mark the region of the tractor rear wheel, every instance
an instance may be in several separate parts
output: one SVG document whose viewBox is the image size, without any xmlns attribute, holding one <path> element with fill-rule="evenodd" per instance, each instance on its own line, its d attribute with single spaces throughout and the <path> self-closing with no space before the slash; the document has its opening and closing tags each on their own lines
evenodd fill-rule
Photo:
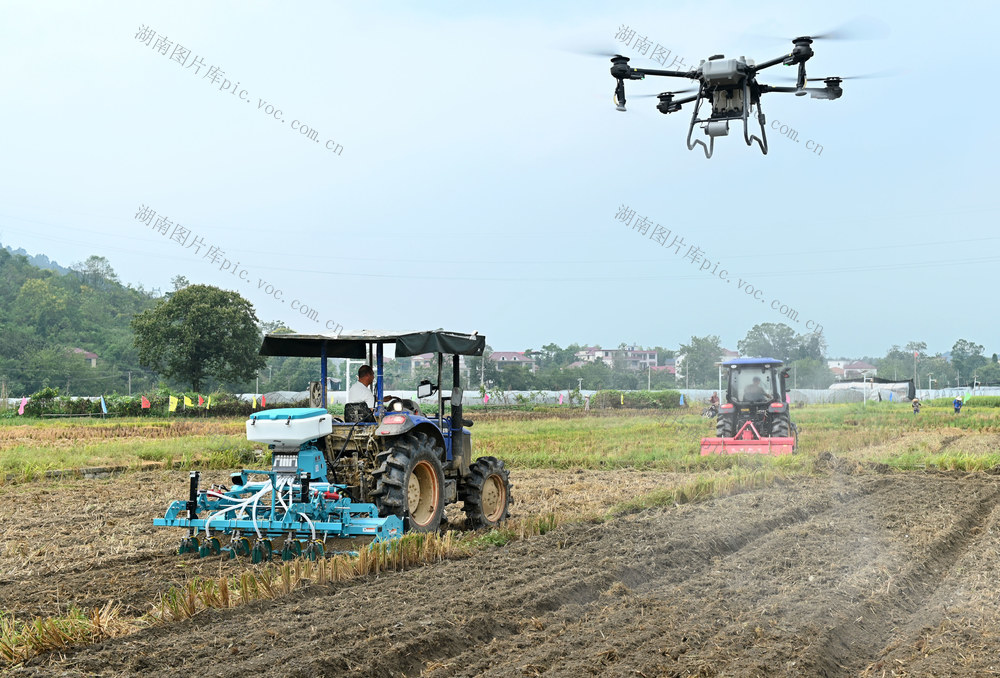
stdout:
<svg viewBox="0 0 1000 678">
<path fill-rule="evenodd" d="M 720 415 L 717 419 L 716 429 L 718 438 L 731 438 L 735 433 L 733 425 L 733 415 Z"/>
<path fill-rule="evenodd" d="M 377 456 L 376 461 L 381 463 L 373 474 L 376 488 L 372 495 L 381 516 L 395 515 L 403 519 L 406 531 L 425 532 L 434 532 L 439 529 L 444 513 L 444 476 L 439 452 L 428 435 L 422 432 L 403 436 L 394 441 L 391 446 Z"/>
<path fill-rule="evenodd" d="M 783 414 L 778 414 L 773 418 L 771 426 L 771 437 L 790 437 L 791 435 L 790 418 L 788 413 L 781 413 Z"/>
<path fill-rule="evenodd" d="M 463 479 L 458 489 L 458 497 L 463 503 L 466 516 L 466 526 L 471 529 L 490 528 L 496 527 L 508 517 L 512 499 L 509 473 L 501 460 L 493 457 L 480 457 L 470 468 L 469 474 Z"/>
</svg>

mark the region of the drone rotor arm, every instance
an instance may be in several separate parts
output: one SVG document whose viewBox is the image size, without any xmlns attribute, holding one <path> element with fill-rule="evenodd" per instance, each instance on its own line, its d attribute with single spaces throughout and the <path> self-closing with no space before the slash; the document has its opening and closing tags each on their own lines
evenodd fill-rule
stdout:
<svg viewBox="0 0 1000 678">
<path fill-rule="evenodd" d="M 644 75 L 650 75 L 670 77 L 678 77 L 692 79 L 698 79 L 698 75 L 696 71 L 673 71 L 637 68 L 632 70 Z"/>
<path fill-rule="evenodd" d="M 699 99 L 701 93 L 679 99 L 673 100 L 673 104 L 679 108 L 681 105 L 693 102 Z"/>
<path fill-rule="evenodd" d="M 755 73 L 770 67 L 781 64 L 784 64 L 787 60 L 792 58 L 792 54 L 786 54 L 774 59 L 757 64 L 753 69 Z"/>
<path fill-rule="evenodd" d="M 795 93 L 801 91 L 800 89 L 793 87 L 773 86 L 759 83 L 760 93 L 778 92 L 783 93 Z"/>
</svg>

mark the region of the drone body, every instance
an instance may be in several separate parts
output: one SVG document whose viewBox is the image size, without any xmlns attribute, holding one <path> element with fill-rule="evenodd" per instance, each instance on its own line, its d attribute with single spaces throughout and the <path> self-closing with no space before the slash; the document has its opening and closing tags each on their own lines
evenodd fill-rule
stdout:
<svg viewBox="0 0 1000 678">
<path fill-rule="evenodd" d="M 813 98 L 833 100 L 842 97 L 841 78 L 824 78 L 824 88 L 806 88 L 805 62 L 814 55 L 811 45 L 814 38 L 803 36 L 793 40 L 793 50 L 786 55 L 758 64 L 743 57 L 726 59 L 723 55 L 714 55 L 688 71 L 677 71 L 631 68 L 628 57 L 615 55 L 612 59 L 611 75 L 616 79 L 615 102 L 619 111 L 626 111 L 624 80 L 643 80 L 647 75 L 683 78 L 698 81 L 697 94 L 677 99 L 675 95 L 695 91 L 665 92 L 658 95 L 657 109 L 664 114 L 678 112 L 685 103 L 694 103 L 687 141 L 690 150 L 701 144 L 707 157 L 711 158 L 716 137 L 728 135 L 730 121 L 742 121 L 744 140 L 749 147 L 756 141 L 762 152 L 767 153 L 767 144 L 764 115 L 761 108 L 761 95 L 770 92 L 793 93 L 799 97 L 809 93 Z M 778 87 L 757 82 L 758 72 L 779 64 L 799 67 L 795 87 Z M 756 115 L 760 128 L 760 137 L 749 132 L 749 120 L 751 113 Z M 700 125 L 709 139 L 708 144 L 699 139 L 692 141 L 693 130 Z M 702 108 L 704 102 L 708 103 L 709 112 L 702 114 Z"/>
</svg>

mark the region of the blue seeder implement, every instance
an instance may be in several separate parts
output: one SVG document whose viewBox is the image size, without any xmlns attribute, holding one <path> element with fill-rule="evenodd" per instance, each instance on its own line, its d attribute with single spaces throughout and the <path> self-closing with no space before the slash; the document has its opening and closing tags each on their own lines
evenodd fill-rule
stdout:
<svg viewBox="0 0 1000 678">
<path fill-rule="evenodd" d="M 191 472 L 188 501 L 173 501 L 163 517 L 154 520 L 154 525 L 188 528 L 188 536 L 181 541 L 179 553 L 196 552 L 202 557 L 222 554 L 249 557 L 255 563 L 271 559 L 274 548 L 272 538 L 284 538 L 281 559 L 288 560 L 304 554 L 313 559 L 324 556 L 327 538 L 367 537 L 379 541 L 402 537 L 403 521 L 396 515 L 379 517 L 375 504 L 354 502 L 343 491 L 345 486 L 328 483 L 326 459 L 315 442 L 332 431 L 332 416 L 323 408 L 284 408 L 255 413 L 246 423 L 248 440 L 269 444 L 272 450 L 272 470 L 246 470 L 231 475 L 232 487 L 199 488 L 200 472 Z M 220 535 L 228 538 L 228 544 L 223 544 Z M 257 537 L 252 547 L 250 537 Z"/>
</svg>

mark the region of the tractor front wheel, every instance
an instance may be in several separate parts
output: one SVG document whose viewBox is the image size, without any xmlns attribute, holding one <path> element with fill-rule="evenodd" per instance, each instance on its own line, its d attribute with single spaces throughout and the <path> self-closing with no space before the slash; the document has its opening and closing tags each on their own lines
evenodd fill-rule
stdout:
<svg viewBox="0 0 1000 678">
<path fill-rule="evenodd" d="M 512 498 L 509 474 L 502 461 L 492 457 L 480 457 L 470 468 L 470 472 L 463 480 L 458 489 L 458 498 L 463 502 L 467 528 L 471 529 L 490 528 L 496 527 L 508 517 Z"/>
<path fill-rule="evenodd" d="M 430 437 L 422 432 L 404 436 L 393 442 L 392 446 L 377 456 L 379 466 L 373 474 L 376 486 L 373 496 L 380 515 L 396 515 L 403 519 L 407 531 L 424 532 L 434 532 L 439 529 L 444 513 L 444 475 L 439 453 Z"/>
</svg>

